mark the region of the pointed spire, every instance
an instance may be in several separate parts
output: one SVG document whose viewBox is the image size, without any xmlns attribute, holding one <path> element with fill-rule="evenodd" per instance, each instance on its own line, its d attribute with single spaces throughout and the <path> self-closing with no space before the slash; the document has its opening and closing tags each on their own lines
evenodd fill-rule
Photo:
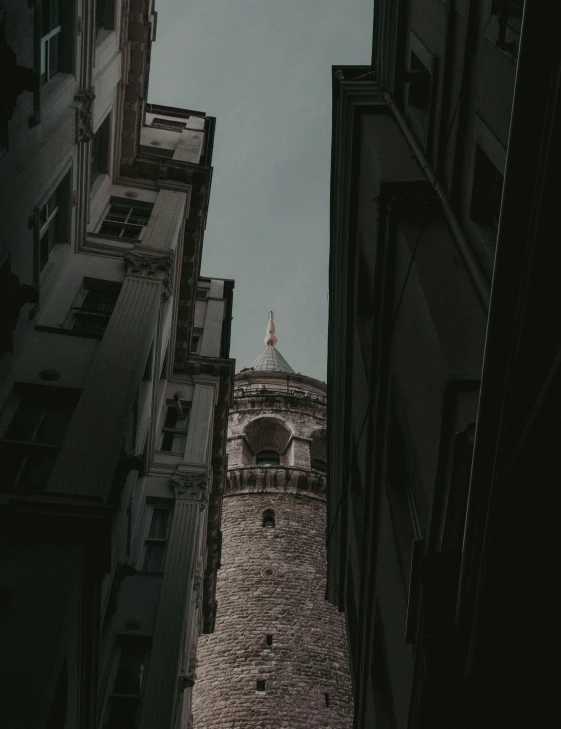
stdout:
<svg viewBox="0 0 561 729">
<path fill-rule="evenodd" d="M 266 334 L 264 341 L 266 346 L 264 351 L 255 358 L 249 369 L 258 370 L 263 370 L 290 373 L 295 372 L 276 348 L 277 338 L 275 333 L 274 316 L 273 312 L 270 311 Z"/>
<path fill-rule="evenodd" d="M 264 343 L 268 346 L 270 345 L 275 346 L 277 342 L 277 338 L 275 334 L 274 315 L 272 311 L 269 311 L 269 318 Z"/>
</svg>

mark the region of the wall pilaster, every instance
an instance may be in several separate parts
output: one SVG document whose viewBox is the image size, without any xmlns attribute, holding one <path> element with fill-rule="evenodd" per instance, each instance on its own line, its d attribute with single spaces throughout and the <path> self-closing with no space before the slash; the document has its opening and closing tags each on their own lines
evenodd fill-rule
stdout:
<svg viewBox="0 0 561 729">
<path fill-rule="evenodd" d="M 142 255 L 132 252 L 125 257 L 128 271 L 112 315 L 98 350 L 87 380 L 47 486 L 47 491 L 74 494 L 104 499 L 109 493 L 122 446 L 123 436 L 156 330 L 161 300 L 169 291 L 169 273 L 174 259 L 170 251 L 154 255 Z"/>
<path fill-rule="evenodd" d="M 143 701 L 140 729 L 169 729 L 177 701 L 177 694 L 188 686 L 188 677 L 180 673 L 183 654 L 183 642 L 181 638 L 185 624 L 189 627 L 193 619 L 192 615 L 185 614 L 193 608 L 193 584 L 195 564 L 199 549 L 200 536 L 208 500 L 208 477 L 203 473 L 189 475 L 178 472 L 170 479 L 176 496 L 161 595 Z"/>
</svg>

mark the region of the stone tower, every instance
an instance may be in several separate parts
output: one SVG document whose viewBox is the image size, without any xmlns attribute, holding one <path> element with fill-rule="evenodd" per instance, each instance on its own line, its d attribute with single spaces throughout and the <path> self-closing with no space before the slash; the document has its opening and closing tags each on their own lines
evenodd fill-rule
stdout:
<svg viewBox="0 0 561 729">
<path fill-rule="evenodd" d="M 221 565 L 217 582 L 218 608 L 214 633 L 200 638 L 193 701 L 194 729 L 350 729 L 352 725 L 352 696 L 348 667 L 346 634 L 343 616 L 325 600 L 326 580 L 326 386 L 318 381 L 295 373 L 275 347 L 276 339 L 272 313 L 270 314 L 264 352 L 236 376 L 234 404 L 230 417 L 228 439 L 228 480 L 223 504 Z"/>
</svg>

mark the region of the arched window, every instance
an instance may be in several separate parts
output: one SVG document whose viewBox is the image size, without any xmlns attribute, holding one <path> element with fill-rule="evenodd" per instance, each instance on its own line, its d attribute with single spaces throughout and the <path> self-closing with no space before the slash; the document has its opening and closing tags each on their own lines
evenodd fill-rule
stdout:
<svg viewBox="0 0 561 729">
<path fill-rule="evenodd" d="M 256 461 L 257 465 L 280 465 L 280 456 L 278 452 L 271 450 L 262 450 L 257 454 Z"/>
<path fill-rule="evenodd" d="M 265 528 L 275 528 L 275 515 L 273 510 L 266 510 L 263 514 L 263 521 L 262 526 Z"/>
<path fill-rule="evenodd" d="M 325 473 L 327 472 L 327 462 L 321 459 L 316 458 L 311 460 L 311 468 L 322 472 Z"/>
</svg>

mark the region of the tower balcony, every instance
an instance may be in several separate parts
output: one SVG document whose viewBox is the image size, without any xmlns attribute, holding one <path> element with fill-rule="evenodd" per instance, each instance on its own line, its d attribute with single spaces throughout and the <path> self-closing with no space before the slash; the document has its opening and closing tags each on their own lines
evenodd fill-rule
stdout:
<svg viewBox="0 0 561 729">
<path fill-rule="evenodd" d="M 300 493 L 324 500 L 327 486 L 327 479 L 325 474 L 317 470 L 293 466 L 277 465 L 272 466 L 260 465 L 252 465 L 228 469 L 227 477 L 226 494 L 241 493 L 264 493 L 271 492 Z"/>
</svg>

